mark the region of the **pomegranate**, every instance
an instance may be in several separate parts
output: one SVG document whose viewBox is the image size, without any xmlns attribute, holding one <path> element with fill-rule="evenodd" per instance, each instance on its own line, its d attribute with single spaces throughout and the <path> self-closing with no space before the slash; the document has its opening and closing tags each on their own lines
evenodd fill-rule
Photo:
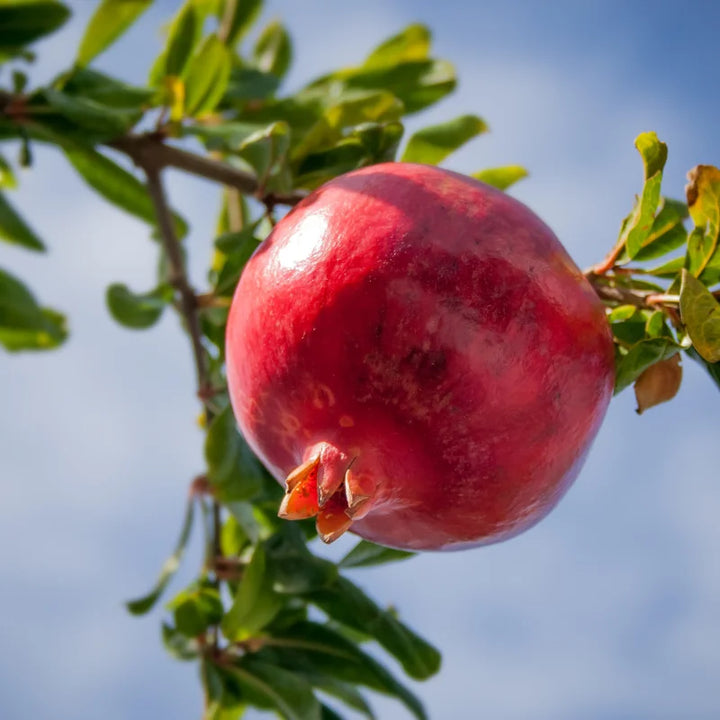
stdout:
<svg viewBox="0 0 720 720">
<path fill-rule="evenodd" d="M 231 400 L 240 428 L 257 454 L 287 490 L 279 514 L 290 519 L 315 517 L 319 534 L 328 543 L 349 529 L 370 541 L 412 550 L 457 549 L 500 541 L 528 528 L 549 512 L 576 477 L 610 401 L 614 374 L 613 344 L 602 304 L 552 232 L 523 203 L 468 177 L 434 167 L 393 162 L 366 168 L 335 178 L 311 194 L 281 220 L 246 265 L 234 296 L 227 328 L 227 371 Z"/>
</svg>

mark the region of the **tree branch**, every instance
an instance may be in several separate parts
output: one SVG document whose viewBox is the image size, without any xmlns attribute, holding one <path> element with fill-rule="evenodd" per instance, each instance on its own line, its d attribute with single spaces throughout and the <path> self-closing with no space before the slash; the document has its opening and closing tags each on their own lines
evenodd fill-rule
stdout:
<svg viewBox="0 0 720 720">
<path fill-rule="evenodd" d="M 175 232 L 173 219 L 162 182 L 159 169 L 143 158 L 136 161 L 144 169 L 148 183 L 148 190 L 155 210 L 163 246 L 170 265 L 170 283 L 176 290 L 180 298 L 180 310 L 191 340 L 197 381 L 198 393 L 202 400 L 205 390 L 210 384 L 206 354 L 202 341 L 196 296 L 189 282 L 179 241 Z M 206 403 L 206 413 L 211 412 Z"/>
<path fill-rule="evenodd" d="M 140 135 L 128 135 L 108 143 L 109 146 L 126 154 L 139 166 L 145 169 L 151 168 L 156 171 L 171 167 L 214 181 L 235 189 L 244 194 L 253 196 L 267 204 L 295 205 L 305 197 L 306 193 L 302 191 L 294 191 L 289 193 L 263 194 L 256 178 L 251 174 L 235 168 L 228 164 L 169 145 L 164 142 L 162 136 L 156 133 Z"/>
</svg>

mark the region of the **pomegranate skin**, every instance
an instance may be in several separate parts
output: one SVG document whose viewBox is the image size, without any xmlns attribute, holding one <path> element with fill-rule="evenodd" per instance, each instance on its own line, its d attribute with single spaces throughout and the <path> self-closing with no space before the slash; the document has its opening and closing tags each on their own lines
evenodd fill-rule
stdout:
<svg viewBox="0 0 720 720">
<path fill-rule="evenodd" d="M 227 371 L 231 401 L 239 426 L 253 449 L 281 483 L 288 475 L 288 494 L 298 482 L 313 484 L 310 511 L 297 510 L 298 494 L 284 504 L 287 517 L 306 517 L 327 507 L 333 530 L 320 532 L 328 542 L 348 528 L 368 540 L 410 550 L 460 549 L 504 540 L 532 526 L 553 508 L 577 475 L 608 407 L 614 380 L 613 344 L 602 303 L 550 229 L 522 203 L 473 179 L 435 167 L 390 162 L 339 176 L 311 194 L 281 220 L 246 265 L 234 296 L 227 328 Z"/>
</svg>

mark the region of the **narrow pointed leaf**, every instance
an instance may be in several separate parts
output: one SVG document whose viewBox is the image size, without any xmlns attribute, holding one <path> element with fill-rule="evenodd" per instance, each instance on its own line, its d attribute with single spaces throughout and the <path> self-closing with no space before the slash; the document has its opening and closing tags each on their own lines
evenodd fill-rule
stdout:
<svg viewBox="0 0 720 720">
<path fill-rule="evenodd" d="M 192 117 L 211 112 L 215 107 L 222 97 L 228 85 L 231 68 L 231 58 L 227 49 L 216 35 L 210 35 L 191 60 L 184 75 L 185 89 L 185 108 L 187 115 Z"/>
<path fill-rule="evenodd" d="M 645 181 L 642 192 L 629 216 L 625 220 L 621 229 L 621 237 L 624 242 L 626 252 L 630 259 L 636 256 L 645 243 L 652 228 L 656 211 L 660 202 L 660 194 L 663 170 L 667 157 L 667 145 L 659 141 L 655 133 L 650 132 L 642 134 L 636 138 L 635 144 L 643 160 Z"/>
<path fill-rule="evenodd" d="M 416 553 L 381 546 L 365 540 L 361 540 L 345 557 L 340 560 L 339 565 L 344 568 L 359 567 L 364 567 L 402 560 L 413 557 Z"/>
<path fill-rule="evenodd" d="M 282 24 L 273 20 L 261 33 L 255 45 L 253 52 L 254 61 L 258 69 L 282 79 L 287 72 L 292 61 L 292 45 L 290 37 Z"/>
<path fill-rule="evenodd" d="M 380 608 L 358 587 L 345 578 L 339 577 L 331 586 L 307 594 L 308 599 L 332 618 L 350 627 L 370 635 L 401 663 L 407 674 L 416 679 L 424 679 L 436 673 L 440 666 L 441 659 L 438 651 L 401 622 L 390 612 Z"/>
<path fill-rule="evenodd" d="M 152 4 L 152 0 L 102 0 L 96 9 L 88 24 L 79 48 L 76 62 L 77 66 L 85 66 L 103 52 L 123 34 Z"/>
<path fill-rule="evenodd" d="M 53 0 L 17 0 L 11 3 L 6 2 L 0 4 L 0 54 L 4 51 L 17 49 L 53 32 L 65 23 L 70 15 L 70 11 L 62 4 Z"/>
<path fill-rule="evenodd" d="M 720 304 L 702 283 L 686 270 L 683 270 L 680 294 L 680 307 L 681 317 L 696 350 L 707 362 L 712 363 L 720 362 Z"/>
<path fill-rule="evenodd" d="M 239 587 L 232 606 L 223 619 L 221 626 L 223 634 L 231 641 L 240 641 L 251 637 L 270 623 L 280 610 L 284 602 L 283 598 L 275 593 L 272 588 L 270 579 L 266 572 L 266 558 L 262 545 L 257 545 L 250 562 L 246 567 Z"/>
<path fill-rule="evenodd" d="M 11 166 L 5 158 L 0 154 L 0 189 L 13 189 L 17 187 L 17 181 Z"/>
<path fill-rule="evenodd" d="M 45 247 L 43 243 L 35 233 L 12 206 L 3 193 L 0 193 L 0 239 L 11 244 L 18 245 L 30 250 L 39 251 L 44 251 Z"/>
<path fill-rule="evenodd" d="M 156 221 L 154 208 L 145 185 L 133 175 L 102 154 L 94 150 L 74 148 L 65 150 L 66 156 L 75 169 L 90 186 L 107 200 L 131 214 L 153 225 Z M 179 216 L 175 215 L 175 227 L 179 237 L 185 236 L 188 226 Z"/>
<path fill-rule="evenodd" d="M 500 167 L 487 169 L 472 173 L 472 177 L 496 188 L 502 190 L 506 190 L 520 180 L 528 176 L 528 172 L 524 167 L 517 165 L 511 165 Z"/>
<path fill-rule="evenodd" d="M 223 0 L 221 17 L 222 39 L 229 47 L 234 47 L 246 34 L 259 14 L 263 4 L 263 0 Z"/>
<path fill-rule="evenodd" d="M 286 720 L 321 720 L 321 711 L 320 704 L 313 694 L 311 685 L 296 674 L 267 663 L 259 662 L 251 657 L 246 656 L 233 666 L 232 671 L 236 676 L 243 691 L 244 699 L 260 708 L 273 710 Z"/>
<path fill-rule="evenodd" d="M 480 117 L 473 115 L 464 115 L 447 122 L 421 129 L 412 135 L 409 140 L 402 157 L 402 161 L 432 164 L 437 164 L 474 137 L 488 130 L 488 126 Z"/>
<path fill-rule="evenodd" d="M 141 615 L 147 613 L 157 602 L 178 569 L 191 533 L 194 515 L 194 499 L 190 497 L 187 503 L 181 533 L 173 553 L 165 562 L 155 585 L 147 595 L 126 603 L 127 610 L 134 615 Z"/>
</svg>

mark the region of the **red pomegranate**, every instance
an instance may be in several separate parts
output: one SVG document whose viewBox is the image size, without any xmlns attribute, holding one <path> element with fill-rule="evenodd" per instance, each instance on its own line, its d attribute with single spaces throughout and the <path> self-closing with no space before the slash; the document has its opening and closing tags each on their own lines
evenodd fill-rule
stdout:
<svg viewBox="0 0 720 720">
<path fill-rule="evenodd" d="M 279 515 L 293 520 L 315 516 L 319 535 L 329 543 L 348 529 L 377 543 L 414 550 L 457 549 L 500 541 L 528 528 L 549 512 L 576 477 L 606 411 L 614 382 L 613 346 L 602 304 L 552 232 L 527 207 L 503 193 L 460 174 L 418 164 L 390 163 L 365 168 L 334 179 L 303 200 L 274 229 L 247 264 L 235 293 L 227 329 L 227 371 L 232 405 L 244 436 L 277 479 L 287 484 Z"/>
</svg>

